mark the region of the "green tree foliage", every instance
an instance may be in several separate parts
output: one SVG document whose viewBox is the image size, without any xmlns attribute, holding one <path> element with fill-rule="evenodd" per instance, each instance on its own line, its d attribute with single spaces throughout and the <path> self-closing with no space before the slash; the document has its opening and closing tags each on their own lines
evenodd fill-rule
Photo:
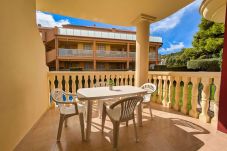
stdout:
<svg viewBox="0 0 227 151">
<path fill-rule="evenodd" d="M 216 58 L 220 58 L 220 53 L 223 48 L 224 38 L 224 24 L 216 23 L 207 20 L 203 18 L 202 17 L 200 25 L 199 26 L 199 31 L 194 35 L 192 44 L 193 48 L 184 48 L 179 52 L 163 56 L 166 60 L 166 64 L 169 66 L 182 66 L 186 65 L 189 60 L 203 59 Z"/>
</svg>

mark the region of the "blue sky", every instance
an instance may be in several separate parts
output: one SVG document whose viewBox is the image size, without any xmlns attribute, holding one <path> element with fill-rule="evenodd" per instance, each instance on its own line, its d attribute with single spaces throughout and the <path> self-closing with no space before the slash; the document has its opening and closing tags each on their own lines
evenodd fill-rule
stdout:
<svg viewBox="0 0 227 151">
<path fill-rule="evenodd" d="M 182 48 L 186 48 L 191 47 L 193 36 L 198 30 L 198 25 L 200 22 L 201 16 L 199 13 L 199 8 L 201 1 L 202 0 L 196 0 L 196 1 L 175 13 L 167 18 L 164 19 L 158 22 L 154 23 L 150 25 L 150 34 L 153 36 L 159 36 L 163 38 L 163 46 L 159 49 L 159 53 L 162 54 L 167 54 L 180 51 Z M 107 24 L 99 23 L 91 21 L 68 17 L 55 14 L 46 13 L 38 11 L 37 12 L 37 23 L 43 25 L 41 26 L 50 27 L 58 26 L 60 27 L 65 24 L 82 25 L 89 26 L 93 26 L 94 24 L 98 27 L 113 28 L 125 29 L 130 30 L 135 30 L 135 27 L 128 27 L 116 26 Z"/>
</svg>

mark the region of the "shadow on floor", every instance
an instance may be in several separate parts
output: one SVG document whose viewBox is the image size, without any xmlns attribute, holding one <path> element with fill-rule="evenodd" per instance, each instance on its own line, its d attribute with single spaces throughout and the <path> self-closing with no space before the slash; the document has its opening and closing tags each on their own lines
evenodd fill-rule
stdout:
<svg viewBox="0 0 227 151">
<path fill-rule="evenodd" d="M 179 118 L 175 118 L 174 113 L 165 117 L 165 111 L 161 117 L 159 112 L 164 110 L 161 108 L 155 107 L 155 109 L 153 112 L 154 116 L 151 121 L 148 110 L 145 109 L 143 115 L 143 127 L 138 127 L 139 139 L 139 143 L 135 142 L 134 132 L 132 123 L 130 122 L 128 127 L 126 127 L 124 122 L 121 126 L 119 138 L 119 150 L 122 151 L 191 151 L 196 151 L 204 145 L 204 142 L 194 136 L 200 134 L 209 134 L 209 131 L 202 127 L 196 124 L 186 120 Z M 112 146 L 111 142 L 112 136 L 112 123 L 107 119 L 105 126 L 105 131 L 103 135 L 101 132 L 101 119 L 98 118 L 96 113 L 93 117 L 92 127 L 92 131 L 90 141 L 86 142 L 81 141 L 80 129 L 78 117 L 69 118 L 68 123 L 68 127 L 63 128 L 61 142 L 57 143 L 56 138 L 58 126 L 59 116 L 59 112 L 55 109 L 50 109 L 32 129 L 23 139 L 15 149 L 15 151 L 76 151 L 105 151 L 112 150 Z"/>
</svg>

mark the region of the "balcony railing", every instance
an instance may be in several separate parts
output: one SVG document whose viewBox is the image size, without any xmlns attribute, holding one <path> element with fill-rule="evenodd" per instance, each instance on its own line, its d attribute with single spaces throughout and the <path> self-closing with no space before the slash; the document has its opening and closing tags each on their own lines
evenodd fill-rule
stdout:
<svg viewBox="0 0 227 151">
<path fill-rule="evenodd" d="M 92 57 L 93 55 L 93 50 L 87 50 L 71 49 L 67 49 L 59 48 L 59 56 L 61 57 L 65 57 L 80 56 Z M 125 51 L 111 51 L 101 50 L 97 50 L 96 53 L 96 57 L 111 58 L 126 58 L 128 57 L 128 53 Z M 152 52 L 153 53 L 149 53 L 149 60 L 152 61 L 156 61 L 156 54 Z M 135 60 L 136 52 L 129 52 L 129 58 L 133 58 L 131 59 Z M 159 61 L 160 59 L 160 54 L 158 57 Z"/>
<path fill-rule="evenodd" d="M 101 50 L 97 50 L 96 52 L 96 56 L 99 57 L 104 57 L 119 58 L 126 58 L 127 56 L 127 52 L 123 51 L 111 51 Z"/>
<path fill-rule="evenodd" d="M 90 30 L 76 29 L 62 28 L 58 28 L 58 34 L 61 35 L 78 36 L 88 37 L 92 37 L 108 39 L 112 39 L 129 40 L 136 40 L 136 35 L 134 34 L 118 33 L 110 32 L 98 31 Z M 162 39 L 161 37 L 157 37 L 149 36 L 149 41 L 152 42 L 157 42 L 162 43 Z"/>
<path fill-rule="evenodd" d="M 217 124 L 218 110 L 219 95 L 220 87 L 220 72 L 149 72 L 148 81 L 156 85 L 157 89 L 154 94 L 153 92 L 152 101 L 163 105 L 163 106 L 168 108 L 172 108 L 176 110 L 192 117 L 197 118 L 205 122 L 210 122 L 215 125 Z M 136 74 L 132 71 L 118 71 L 110 72 L 100 71 L 96 72 L 49 72 L 48 77 L 49 78 L 50 90 L 55 88 L 59 88 L 64 90 L 70 92 L 76 93 L 79 88 L 93 87 L 95 86 L 106 85 L 107 80 L 111 79 L 114 80 L 115 85 L 134 85 L 135 81 L 134 74 Z"/>
<path fill-rule="evenodd" d="M 91 50 L 86 50 L 72 49 L 66 49 L 60 48 L 59 51 L 59 56 L 66 57 L 77 56 L 81 56 L 92 57 L 93 55 L 93 51 Z"/>
</svg>

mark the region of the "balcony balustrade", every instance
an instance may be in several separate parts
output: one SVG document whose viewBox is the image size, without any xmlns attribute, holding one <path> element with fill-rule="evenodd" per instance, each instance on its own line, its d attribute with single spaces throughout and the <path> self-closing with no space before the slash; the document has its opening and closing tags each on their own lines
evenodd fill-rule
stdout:
<svg viewBox="0 0 227 151">
<path fill-rule="evenodd" d="M 93 50 L 71 49 L 69 49 L 59 48 L 59 56 L 62 57 L 67 57 L 78 56 L 93 57 Z M 101 50 L 97 50 L 96 53 L 96 57 L 113 58 L 126 58 L 128 57 L 128 53 L 125 51 L 111 51 Z M 149 60 L 152 61 L 156 61 L 156 54 L 154 52 L 150 52 L 149 55 Z M 129 58 L 132 58 L 130 59 L 135 60 L 136 52 L 129 52 Z M 160 54 L 158 57 L 160 61 Z"/>
<path fill-rule="evenodd" d="M 59 56 L 64 57 L 79 56 L 83 56 L 92 57 L 93 55 L 93 51 L 91 50 L 87 50 L 73 49 L 66 49 L 60 48 L 59 51 Z"/>
<path fill-rule="evenodd" d="M 101 50 L 97 50 L 96 52 L 96 56 L 99 57 L 103 57 L 118 58 L 126 58 L 127 56 L 127 52 L 123 51 L 111 51 Z"/>
<path fill-rule="evenodd" d="M 192 117 L 197 118 L 205 122 L 210 122 L 215 125 L 217 124 L 218 111 L 218 107 L 220 86 L 220 73 L 216 72 L 159 72 L 153 71 L 149 72 L 148 81 L 156 85 L 158 90 L 152 95 L 152 101 L 161 104 L 167 108 L 172 108 L 177 111 L 181 112 Z M 135 81 L 135 72 L 131 71 L 117 71 L 111 72 L 99 71 L 97 72 L 49 72 L 48 74 L 50 90 L 55 88 L 59 88 L 64 90 L 70 92 L 76 93 L 79 88 L 86 88 L 93 87 L 101 85 L 107 85 L 107 80 L 112 79 L 116 85 L 134 85 Z"/>
</svg>

